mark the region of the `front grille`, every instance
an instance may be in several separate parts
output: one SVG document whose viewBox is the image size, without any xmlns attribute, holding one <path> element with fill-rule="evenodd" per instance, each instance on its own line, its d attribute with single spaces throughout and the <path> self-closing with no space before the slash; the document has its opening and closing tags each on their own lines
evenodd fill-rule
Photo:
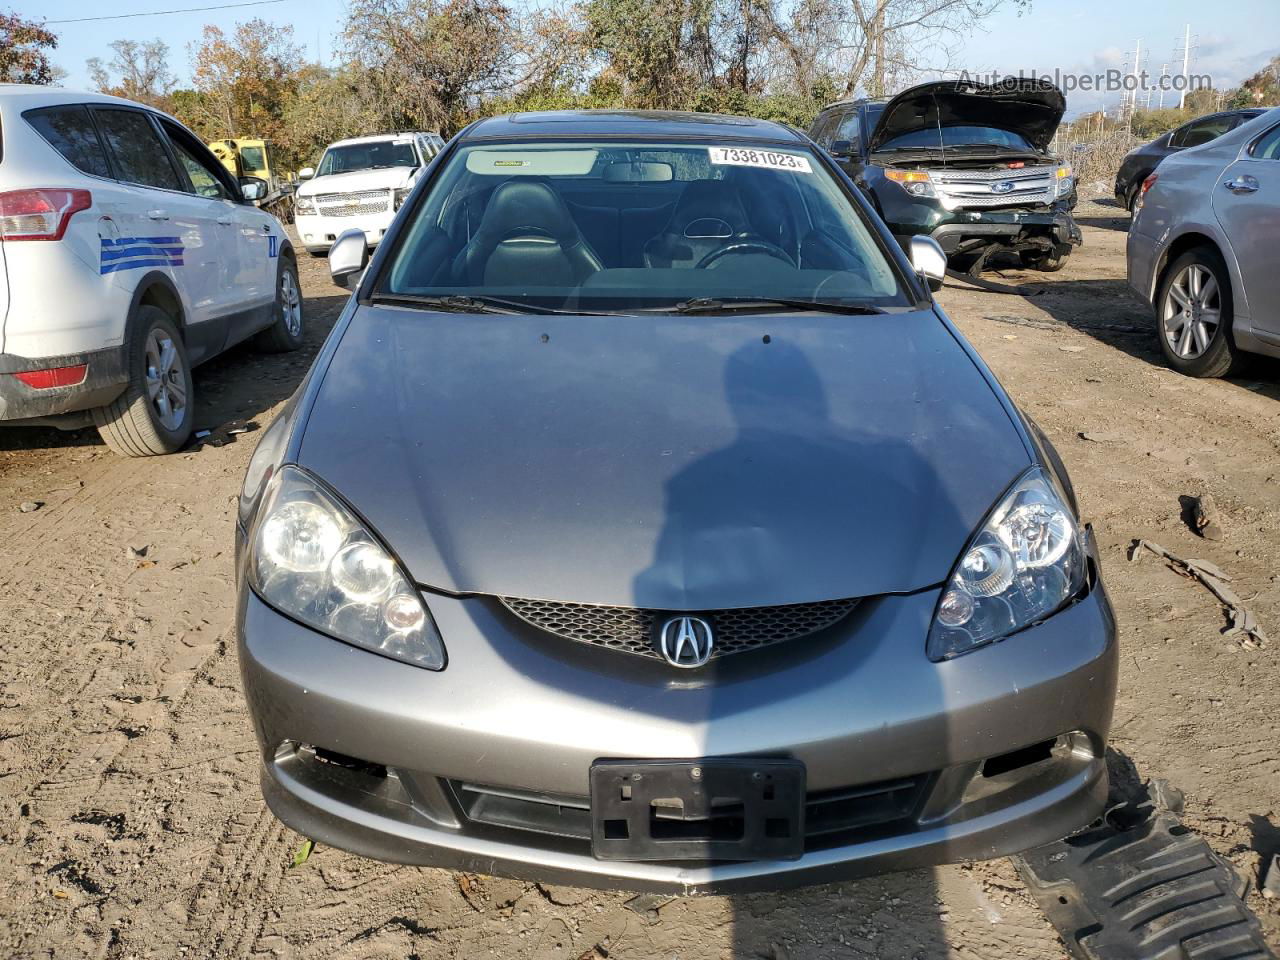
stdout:
<svg viewBox="0 0 1280 960">
<path fill-rule="evenodd" d="M 903 825 L 918 813 L 930 780 L 928 774 L 894 780 L 808 793 L 806 797 L 805 824 L 806 850 L 815 850 L 857 841 L 859 832 L 882 830 L 892 824 Z M 450 788 L 468 821 L 500 829 L 589 841 L 591 837 L 591 805 L 588 797 L 545 794 L 450 780 Z"/>
<path fill-rule="evenodd" d="M 613 650 L 662 659 L 653 642 L 656 622 L 676 614 L 654 609 L 502 597 L 503 604 L 523 620 L 551 634 Z M 697 615 L 710 622 L 714 634 L 713 659 L 811 635 L 834 625 L 847 616 L 858 604 L 857 597 L 810 603 L 730 609 L 703 612 Z"/>
<path fill-rule="evenodd" d="M 1030 167 L 1025 169 L 984 171 L 978 170 L 962 170 L 930 171 L 930 177 L 940 195 L 960 207 L 987 207 L 1041 205 L 1052 203 L 1057 186 L 1056 167 Z M 997 194 L 992 192 L 992 184 L 1009 182 L 1014 186 L 1008 193 Z"/>
<path fill-rule="evenodd" d="M 359 192 L 322 194 L 313 197 L 320 214 L 333 217 L 352 216 L 384 212 L 390 210 L 390 192 L 386 190 L 371 190 Z"/>
</svg>

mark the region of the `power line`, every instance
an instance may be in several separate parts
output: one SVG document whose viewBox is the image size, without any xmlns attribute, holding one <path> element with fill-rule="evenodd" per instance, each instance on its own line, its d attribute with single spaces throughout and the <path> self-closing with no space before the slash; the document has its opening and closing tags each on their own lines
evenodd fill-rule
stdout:
<svg viewBox="0 0 1280 960">
<path fill-rule="evenodd" d="M 250 0 L 243 2 L 200 7 L 93 17 L 44 21 L 48 25 L 78 23 L 96 21 L 115 20 L 140 17 L 178 14 L 265 5 L 286 2 L 286 0 Z"/>
</svg>

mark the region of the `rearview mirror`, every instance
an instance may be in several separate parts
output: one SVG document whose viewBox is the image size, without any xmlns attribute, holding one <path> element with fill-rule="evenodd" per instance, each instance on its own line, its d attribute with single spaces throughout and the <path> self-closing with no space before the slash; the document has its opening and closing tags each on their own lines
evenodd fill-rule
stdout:
<svg viewBox="0 0 1280 960">
<path fill-rule="evenodd" d="M 357 287 L 369 260 L 367 242 L 364 232 L 358 229 L 350 229 L 340 234 L 329 251 L 328 256 L 329 267 L 332 281 L 337 285 L 349 290 Z"/>
<path fill-rule="evenodd" d="M 923 235 L 916 235 L 911 238 L 909 246 L 909 257 L 914 271 L 925 280 L 930 290 L 935 291 L 941 289 L 946 274 L 947 262 L 946 254 L 936 240 L 931 237 Z"/>
<path fill-rule="evenodd" d="M 313 167 L 304 167 L 298 173 L 298 178 L 301 180 L 307 180 L 312 179 L 315 175 L 315 171 Z"/>
<path fill-rule="evenodd" d="M 614 161 L 603 169 L 603 181 L 608 182 L 666 182 L 673 180 L 673 167 L 671 163 L 643 161 Z"/>
</svg>

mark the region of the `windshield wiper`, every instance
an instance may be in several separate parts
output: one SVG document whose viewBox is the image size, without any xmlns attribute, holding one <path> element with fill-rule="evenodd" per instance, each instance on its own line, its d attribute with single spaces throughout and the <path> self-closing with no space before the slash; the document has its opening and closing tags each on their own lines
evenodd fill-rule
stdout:
<svg viewBox="0 0 1280 960">
<path fill-rule="evenodd" d="M 683 314 L 742 311 L 760 311 L 780 307 L 804 311 L 859 315 L 884 314 L 884 309 L 864 304 L 852 304 L 797 298 L 707 298 L 703 297 L 678 302 L 671 309 Z"/>
<path fill-rule="evenodd" d="M 391 294 L 381 293 L 371 296 L 371 302 L 431 308 L 447 312 L 515 315 L 523 314 L 585 316 L 616 315 L 599 311 L 568 310 L 539 306 L 523 302 L 488 296 Z"/>
</svg>

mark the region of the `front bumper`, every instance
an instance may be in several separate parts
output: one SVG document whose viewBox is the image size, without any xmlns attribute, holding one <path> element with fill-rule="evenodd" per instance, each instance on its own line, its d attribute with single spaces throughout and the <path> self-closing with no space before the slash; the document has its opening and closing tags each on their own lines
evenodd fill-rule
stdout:
<svg viewBox="0 0 1280 960">
<path fill-rule="evenodd" d="M 123 348 L 116 347 L 91 352 L 56 357 L 30 358 L 0 353 L 0 421 L 27 421 L 39 423 L 105 405 L 115 399 L 125 388 L 128 379 Z M 48 389 L 33 389 L 11 374 L 69 366 L 87 364 L 86 376 L 82 383 L 72 386 Z"/>
<path fill-rule="evenodd" d="M 295 227 L 304 247 L 311 252 L 327 251 L 333 244 L 338 236 L 347 230 L 358 229 L 365 233 L 367 243 L 371 246 L 376 246 L 392 223 L 396 212 L 387 210 L 376 213 L 341 217 L 318 215 L 295 215 Z"/>
<path fill-rule="evenodd" d="M 946 663 L 925 658 L 924 641 L 938 591 L 865 601 L 835 633 L 719 660 L 699 671 L 673 671 L 663 664 L 521 629 L 488 598 L 428 597 L 450 651 L 450 665 L 440 674 L 410 667 L 326 638 L 277 614 L 244 586 L 239 593 L 238 634 L 245 691 L 262 753 L 262 786 L 270 807 L 285 823 L 321 842 L 379 859 L 589 886 L 691 893 L 721 893 L 825 882 L 890 870 L 1003 855 L 1063 837 L 1098 815 L 1107 794 L 1104 753 L 1116 685 L 1115 624 L 1100 581 L 1082 601 L 1011 639 Z M 805 762 L 811 799 L 864 786 L 870 793 L 893 781 L 919 785 L 903 815 L 810 838 L 800 860 L 733 863 L 599 861 L 574 830 L 541 830 L 475 817 L 460 797 L 469 790 L 572 807 L 587 798 L 589 767 L 598 758 L 692 758 L 744 756 L 787 757 Z M 985 760 L 1058 738 L 1050 756 L 1006 773 L 986 773 Z M 311 746 L 360 762 L 318 762 Z"/>
<path fill-rule="evenodd" d="M 956 218 L 928 229 L 920 229 L 916 233 L 923 233 L 935 239 L 949 256 L 964 250 L 994 242 L 1013 246 L 1030 241 L 1042 240 L 1058 248 L 1068 249 L 1083 243 L 1082 232 L 1072 216 L 1066 212 L 1043 213 L 1016 211 L 958 211 Z M 911 235 L 905 225 L 895 225 L 893 231 L 905 249 Z"/>
</svg>

